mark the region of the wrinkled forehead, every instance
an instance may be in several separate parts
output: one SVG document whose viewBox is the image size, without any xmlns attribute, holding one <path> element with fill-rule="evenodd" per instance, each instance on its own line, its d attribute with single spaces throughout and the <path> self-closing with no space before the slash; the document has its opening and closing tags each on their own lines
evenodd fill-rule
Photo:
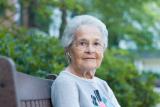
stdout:
<svg viewBox="0 0 160 107">
<path fill-rule="evenodd" d="M 78 27 L 75 32 L 74 36 L 74 40 L 80 40 L 81 39 L 90 41 L 91 40 L 97 40 L 102 41 L 103 40 L 101 31 L 100 30 L 97 26 L 87 25 L 82 25 Z"/>
</svg>

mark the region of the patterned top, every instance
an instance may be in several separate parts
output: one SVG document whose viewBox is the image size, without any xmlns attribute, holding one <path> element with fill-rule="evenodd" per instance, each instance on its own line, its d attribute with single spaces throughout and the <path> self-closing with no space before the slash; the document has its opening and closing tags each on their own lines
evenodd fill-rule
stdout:
<svg viewBox="0 0 160 107">
<path fill-rule="evenodd" d="M 54 82 L 52 86 L 51 96 L 54 107 L 120 107 L 120 106 L 111 89 L 105 81 L 96 77 L 95 77 L 92 79 L 87 79 L 81 78 L 67 71 L 62 71 Z"/>
</svg>

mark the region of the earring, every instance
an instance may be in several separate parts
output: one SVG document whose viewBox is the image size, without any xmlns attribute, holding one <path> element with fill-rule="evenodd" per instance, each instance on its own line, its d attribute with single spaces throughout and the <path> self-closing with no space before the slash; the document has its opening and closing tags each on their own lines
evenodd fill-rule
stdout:
<svg viewBox="0 0 160 107">
<path fill-rule="evenodd" d="M 66 52 L 65 54 L 68 64 L 70 64 L 71 60 L 71 56 L 69 52 Z"/>
</svg>

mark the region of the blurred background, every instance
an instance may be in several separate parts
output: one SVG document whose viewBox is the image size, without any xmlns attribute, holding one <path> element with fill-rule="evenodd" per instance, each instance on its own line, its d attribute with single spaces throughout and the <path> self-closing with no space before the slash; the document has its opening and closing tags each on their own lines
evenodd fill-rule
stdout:
<svg viewBox="0 0 160 107">
<path fill-rule="evenodd" d="M 101 78 L 107 81 L 110 86 L 113 90 L 119 102 L 122 107 L 160 107 L 159 102 L 160 104 L 160 0 L 90 0 L 0 0 L 0 55 L 11 57 L 15 62 L 18 71 L 44 78 L 48 74 L 52 73 L 57 74 L 67 65 L 64 55 L 64 51 L 60 44 L 59 40 L 61 39 L 64 28 L 67 22 L 74 16 L 82 14 L 90 14 L 102 20 L 107 26 L 109 33 L 109 47 L 105 54 L 101 67 L 97 70 L 96 75 Z"/>
</svg>

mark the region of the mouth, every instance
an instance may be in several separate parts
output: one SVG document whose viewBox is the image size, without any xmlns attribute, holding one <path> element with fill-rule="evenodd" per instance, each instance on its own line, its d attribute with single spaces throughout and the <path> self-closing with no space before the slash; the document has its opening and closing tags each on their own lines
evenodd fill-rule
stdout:
<svg viewBox="0 0 160 107">
<path fill-rule="evenodd" d="M 96 59 L 97 58 L 88 57 L 86 58 L 82 58 L 86 60 L 92 59 Z"/>
</svg>

